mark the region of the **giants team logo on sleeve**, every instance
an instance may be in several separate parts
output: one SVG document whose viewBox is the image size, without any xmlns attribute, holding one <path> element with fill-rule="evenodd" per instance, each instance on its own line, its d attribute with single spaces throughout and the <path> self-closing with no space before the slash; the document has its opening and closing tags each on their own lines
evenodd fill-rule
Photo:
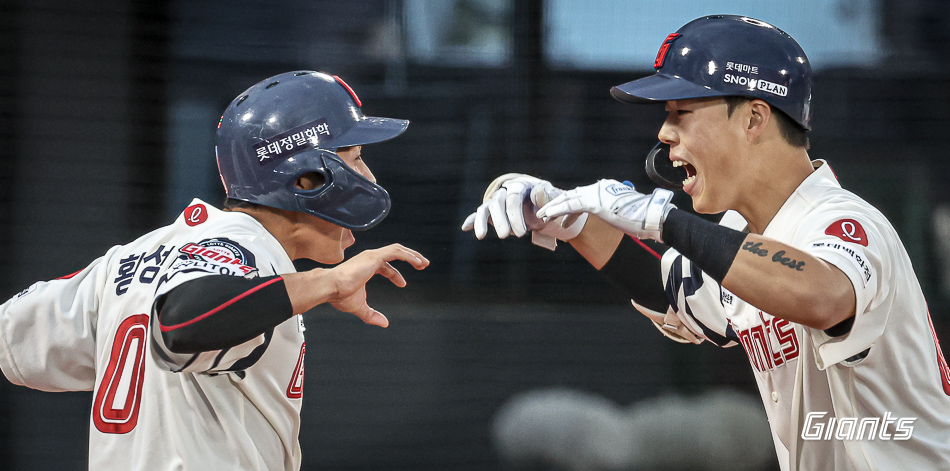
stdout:
<svg viewBox="0 0 950 471">
<path fill-rule="evenodd" d="M 187 225 L 190 226 L 196 226 L 206 221 L 208 217 L 208 211 L 204 204 L 196 204 L 187 207 L 183 212 L 183 216 Z"/>
<path fill-rule="evenodd" d="M 239 244 L 227 238 L 202 239 L 199 243 L 188 243 L 179 249 L 181 255 L 171 270 L 185 269 L 189 267 L 201 269 L 206 269 L 212 266 L 216 271 L 226 275 L 249 275 L 257 271 L 254 255 Z"/>
<path fill-rule="evenodd" d="M 868 246 L 868 240 L 864 229 L 858 222 L 852 219 L 844 219 L 833 222 L 825 231 L 825 234 L 837 237 L 847 242 L 856 243 L 864 246 Z"/>
</svg>

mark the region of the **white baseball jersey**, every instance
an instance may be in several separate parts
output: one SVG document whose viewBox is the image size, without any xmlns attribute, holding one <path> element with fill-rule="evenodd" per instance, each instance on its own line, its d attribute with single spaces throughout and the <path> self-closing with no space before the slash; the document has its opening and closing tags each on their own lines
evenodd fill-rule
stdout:
<svg viewBox="0 0 950 471">
<path fill-rule="evenodd" d="M 156 297 L 189 280 L 211 275 L 266 276 L 295 272 L 294 266 L 280 244 L 251 215 L 220 211 L 196 199 L 174 223 L 147 234 L 126 245 L 117 246 L 73 276 L 35 284 L 0 306 L 0 367 L 10 382 L 46 391 L 93 390 L 89 451 L 89 469 L 154 470 L 294 470 L 300 467 L 301 454 L 298 439 L 304 370 L 304 327 L 298 315 L 250 341 L 228 349 L 192 354 L 175 354 L 165 348 L 152 307 Z"/>
<path fill-rule="evenodd" d="M 835 266 L 850 278 L 856 295 L 856 315 L 849 333 L 838 337 L 772 316 L 741 300 L 701 272 L 674 250 L 667 251 L 662 262 L 668 292 L 676 295 L 675 315 L 695 332 L 720 346 L 742 345 L 748 355 L 772 429 L 774 442 L 783 470 L 865 470 L 950 469 L 950 374 L 931 324 L 929 312 L 909 258 L 894 228 L 877 209 L 840 186 L 827 163 L 815 160 L 816 170 L 794 191 L 769 224 L 763 235 L 791 245 Z M 747 223 L 736 213 L 728 212 L 720 224 L 743 231 Z"/>
</svg>

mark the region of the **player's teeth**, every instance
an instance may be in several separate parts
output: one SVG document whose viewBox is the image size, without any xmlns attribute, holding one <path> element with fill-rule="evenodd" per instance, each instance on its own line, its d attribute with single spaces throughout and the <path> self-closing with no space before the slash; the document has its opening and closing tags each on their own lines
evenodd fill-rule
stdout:
<svg viewBox="0 0 950 471">
<path fill-rule="evenodd" d="M 684 179 L 682 183 L 684 187 L 688 185 L 694 181 L 696 177 L 695 175 L 691 176 L 687 177 L 689 178 Z"/>
<path fill-rule="evenodd" d="M 672 160 L 672 166 L 675 167 L 681 167 L 685 164 L 684 163 L 683 161 L 674 160 L 673 162 Z"/>
</svg>

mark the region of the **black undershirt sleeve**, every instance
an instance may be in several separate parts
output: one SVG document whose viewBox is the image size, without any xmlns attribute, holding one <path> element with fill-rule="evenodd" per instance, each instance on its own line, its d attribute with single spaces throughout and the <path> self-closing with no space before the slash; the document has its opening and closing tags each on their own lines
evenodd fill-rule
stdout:
<svg viewBox="0 0 950 471">
<path fill-rule="evenodd" d="M 282 277 L 276 276 L 247 279 L 242 277 L 222 275 L 212 275 L 185 282 L 155 300 L 154 312 L 158 315 L 162 338 L 170 351 L 177 353 L 195 353 L 229 348 L 250 340 L 294 316 L 292 305 Z"/>
<path fill-rule="evenodd" d="M 669 212 L 663 225 L 663 240 L 719 283 L 721 284 L 733 262 L 747 234 L 703 219 L 699 217 L 677 209 L 673 209 Z"/>
<path fill-rule="evenodd" d="M 607 263 L 599 271 L 622 293 L 640 305 L 661 313 L 665 313 L 669 305 L 665 294 L 661 268 L 660 259 L 669 247 L 652 240 L 636 240 L 625 235 Z"/>
</svg>

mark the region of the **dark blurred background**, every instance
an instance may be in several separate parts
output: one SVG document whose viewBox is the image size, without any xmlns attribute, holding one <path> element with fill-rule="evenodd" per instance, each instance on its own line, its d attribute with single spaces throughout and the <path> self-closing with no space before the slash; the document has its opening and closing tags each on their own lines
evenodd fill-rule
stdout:
<svg viewBox="0 0 950 471">
<path fill-rule="evenodd" d="M 304 469 L 503 469 L 491 439 L 492 418 L 509 397 L 534 389 L 556 387 L 585 391 L 623 407 L 668 394 L 699 394 L 717 387 L 757 396 L 752 374 L 742 350 L 679 345 L 666 340 L 566 244 L 552 253 L 521 240 L 476 239 L 458 228 L 492 178 L 504 172 L 528 172 L 568 188 L 608 176 L 650 187 L 641 165 L 663 118 L 662 106 L 624 106 L 608 96 L 609 87 L 648 74 L 661 39 L 694 17 L 716 13 L 744 14 L 774 23 L 799 40 L 816 69 L 811 156 L 829 160 L 843 184 L 880 208 L 894 223 L 913 260 L 940 337 L 950 343 L 950 205 L 948 145 L 950 141 L 950 4 L 940 0 L 685 1 L 481 0 L 266 1 L 154 0 L 125 1 L 1 0 L 0 19 L 0 299 L 6 299 L 33 282 L 75 272 L 108 249 L 168 223 L 196 196 L 218 205 L 223 197 L 214 162 L 214 127 L 221 112 L 235 95 L 267 76 L 294 69 L 324 70 L 345 78 L 361 97 L 365 114 L 411 119 L 410 130 L 396 140 L 364 148 L 363 156 L 394 200 L 391 216 L 374 230 L 360 234 L 350 253 L 398 241 L 419 250 L 433 262 L 423 273 L 403 267 L 410 286 L 399 291 L 382 280 L 371 282 L 370 302 L 393 321 L 389 330 L 368 328 L 349 316 L 321 307 L 307 314 L 308 353 L 302 440 Z M 0 469 L 85 469 L 90 393 L 38 393 L 0 380 Z"/>
</svg>

